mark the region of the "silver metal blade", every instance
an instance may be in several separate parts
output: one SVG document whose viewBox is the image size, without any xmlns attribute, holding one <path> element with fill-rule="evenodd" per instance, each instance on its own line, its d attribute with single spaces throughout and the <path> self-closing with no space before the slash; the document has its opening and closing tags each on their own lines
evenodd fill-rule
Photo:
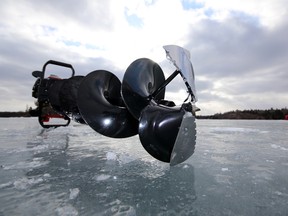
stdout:
<svg viewBox="0 0 288 216">
<path fill-rule="evenodd" d="M 195 118 L 190 112 L 186 112 L 183 117 L 179 130 L 174 146 L 172 152 L 170 160 L 170 165 L 173 166 L 183 162 L 189 158 L 194 152 L 196 143 L 196 127 Z"/>
<path fill-rule="evenodd" d="M 195 80 L 193 67 L 190 59 L 190 55 L 189 51 L 181 47 L 174 45 L 167 45 L 162 47 L 166 50 L 166 53 L 167 59 L 171 61 L 177 69 L 178 70 L 180 70 L 183 79 L 186 79 L 183 81 L 187 82 L 191 89 L 193 94 L 194 99 L 192 100 L 195 102 L 197 101 L 197 97 L 195 85 Z"/>
</svg>

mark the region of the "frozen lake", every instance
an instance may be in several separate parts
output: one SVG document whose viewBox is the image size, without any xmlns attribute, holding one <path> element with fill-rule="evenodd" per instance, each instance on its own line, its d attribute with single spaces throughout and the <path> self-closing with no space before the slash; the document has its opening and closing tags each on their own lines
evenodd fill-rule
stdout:
<svg viewBox="0 0 288 216">
<path fill-rule="evenodd" d="M 183 215 L 261 215 L 288 215 L 288 121 L 202 120 L 197 120 L 197 139 L 195 152 L 192 157 L 182 164 L 172 167 L 165 163 L 153 159 L 143 148 L 137 136 L 127 139 L 113 139 L 101 136 L 87 126 L 74 123 L 70 127 L 46 130 L 39 126 L 36 118 L 0 118 L 0 216 L 21 215 L 33 216 L 44 215 Z"/>
</svg>

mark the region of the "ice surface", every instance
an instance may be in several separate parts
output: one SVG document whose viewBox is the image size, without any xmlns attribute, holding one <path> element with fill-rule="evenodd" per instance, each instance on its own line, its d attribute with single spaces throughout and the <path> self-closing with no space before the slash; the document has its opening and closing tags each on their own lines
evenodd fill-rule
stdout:
<svg viewBox="0 0 288 216">
<path fill-rule="evenodd" d="M 153 158 L 143 149 L 137 136 L 123 139 L 113 139 L 101 136 L 87 126 L 74 123 L 70 127 L 45 130 L 41 129 L 36 118 L 14 118 L 0 119 L 0 155 L 0 215 L 135 215 L 268 215 L 288 215 L 288 132 L 288 121 L 197 120 L 197 138 L 195 152 L 187 161 L 174 167 L 158 161 Z"/>
</svg>

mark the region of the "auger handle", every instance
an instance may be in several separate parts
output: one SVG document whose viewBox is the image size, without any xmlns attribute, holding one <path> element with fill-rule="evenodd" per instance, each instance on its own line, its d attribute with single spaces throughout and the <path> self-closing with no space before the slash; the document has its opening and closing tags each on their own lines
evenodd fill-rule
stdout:
<svg viewBox="0 0 288 216">
<path fill-rule="evenodd" d="M 43 71 L 41 79 L 44 79 L 45 75 L 45 73 L 47 65 L 51 64 L 54 65 L 64 67 L 70 68 L 72 70 L 72 74 L 71 77 L 73 77 L 75 73 L 75 71 L 72 65 L 70 64 L 65 63 L 53 60 L 50 60 L 46 62 L 43 66 L 42 73 Z"/>
</svg>

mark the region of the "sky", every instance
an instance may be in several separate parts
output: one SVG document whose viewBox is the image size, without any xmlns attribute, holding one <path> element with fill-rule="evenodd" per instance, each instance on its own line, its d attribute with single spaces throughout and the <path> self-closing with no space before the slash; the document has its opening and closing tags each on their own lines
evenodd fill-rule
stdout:
<svg viewBox="0 0 288 216">
<path fill-rule="evenodd" d="M 159 64 L 167 78 L 175 69 L 166 58 L 163 46 L 173 44 L 177 45 L 189 50 L 195 74 L 195 81 L 198 99 L 196 105 L 202 110 L 197 114 L 206 115 L 226 112 L 231 110 L 285 108 L 288 102 L 287 86 L 288 74 L 288 7 L 287 0 L 131 0 L 48 0 L 24 0 L 18 1 L 0 0 L 0 75 L 0 111 L 23 111 L 28 107 L 35 107 L 35 100 L 31 95 L 35 79 L 30 72 L 37 70 L 41 70 L 44 63 L 51 59 L 68 63 L 73 65 L 76 75 L 86 75 L 94 70 L 102 69 L 112 71 L 121 81 L 127 67 L 135 60 L 139 58 L 149 58 Z M 182 79 L 178 77 L 168 85 L 166 92 L 166 98 L 180 104 L 186 99 L 187 94 Z M 62 69 L 50 66 L 47 72 L 52 74 Z M 67 69 L 60 72 L 69 77 L 71 72 Z"/>
</svg>

